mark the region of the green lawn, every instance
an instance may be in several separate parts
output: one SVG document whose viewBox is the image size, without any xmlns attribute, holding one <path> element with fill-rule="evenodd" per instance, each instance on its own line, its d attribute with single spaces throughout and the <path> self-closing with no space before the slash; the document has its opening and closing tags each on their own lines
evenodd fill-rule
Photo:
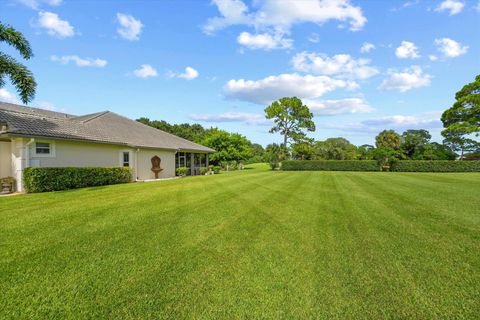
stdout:
<svg viewBox="0 0 480 320">
<path fill-rule="evenodd" d="M 475 319 L 480 315 L 480 173 L 457 174 L 329 172 L 272 172 L 259 165 L 255 169 L 219 175 L 85 189 L 81 190 L 0 198 L 0 319 L 40 318 L 183 319 L 277 318 L 364 319 L 393 318 L 429 319 L 440 318 Z"/>
</svg>

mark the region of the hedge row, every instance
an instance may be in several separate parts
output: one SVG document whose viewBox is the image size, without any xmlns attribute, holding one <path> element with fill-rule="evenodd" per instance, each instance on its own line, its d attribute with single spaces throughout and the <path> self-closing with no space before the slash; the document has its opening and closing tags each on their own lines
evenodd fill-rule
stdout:
<svg viewBox="0 0 480 320">
<path fill-rule="evenodd" d="M 372 160 L 305 160 L 303 161 L 297 160 L 282 161 L 282 170 L 291 171 L 299 171 L 303 170 L 308 171 L 380 171 L 380 167 L 376 161 Z M 391 166 L 391 171 L 400 172 L 480 172 L 480 161 L 473 161 L 431 160 L 403 160 L 401 161 L 397 161 Z"/>
<path fill-rule="evenodd" d="M 304 160 L 289 160 L 287 161 L 283 161 L 281 166 L 282 170 L 293 171 L 299 171 L 303 170 L 310 171 L 380 171 L 380 167 L 376 161 L 372 160 Z"/>
<path fill-rule="evenodd" d="M 392 167 L 391 171 L 402 172 L 480 172 L 480 161 L 474 160 L 469 161 L 433 160 L 403 160 L 395 162 Z"/>
<path fill-rule="evenodd" d="M 64 190 L 87 187 L 124 183 L 132 181 L 132 173 L 130 168 L 120 167 L 31 167 L 24 170 L 23 177 L 23 183 L 26 191 L 32 193 Z"/>
</svg>

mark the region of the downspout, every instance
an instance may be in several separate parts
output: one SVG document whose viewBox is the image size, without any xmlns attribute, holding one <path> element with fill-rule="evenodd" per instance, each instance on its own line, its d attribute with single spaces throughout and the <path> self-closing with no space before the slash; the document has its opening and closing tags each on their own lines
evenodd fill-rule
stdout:
<svg viewBox="0 0 480 320">
<path fill-rule="evenodd" d="M 138 178 L 138 153 L 140 150 L 141 149 L 137 148 L 135 154 L 135 181 L 136 181 L 140 180 Z"/>
</svg>

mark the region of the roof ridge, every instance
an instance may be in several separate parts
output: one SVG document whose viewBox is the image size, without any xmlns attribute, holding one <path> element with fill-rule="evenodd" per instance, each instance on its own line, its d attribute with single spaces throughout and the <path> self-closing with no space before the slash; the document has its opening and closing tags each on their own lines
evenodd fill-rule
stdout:
<svg viewBox="0 0 480 320">
<path fill-rule="evenodd" d="M 110 113 L 111 112 L 107 110 L 105 111 L 91 114 L 95 116 L 92 116 L 92 117 L 85 120 L 81 121 L 82 123 L 86 123 L 94 120 L 108 113 Z M 88 115 L 89 114 L 82 116 L 79 117 L 83 117 Z"/>
</svg>

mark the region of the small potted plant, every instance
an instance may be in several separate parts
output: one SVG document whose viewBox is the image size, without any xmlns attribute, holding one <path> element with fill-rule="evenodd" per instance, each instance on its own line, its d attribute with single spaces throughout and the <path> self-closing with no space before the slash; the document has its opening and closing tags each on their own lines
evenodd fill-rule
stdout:
<svg viewBox="0 0 480 320">
<path fill-rule="evenodd" d="M 0 179 L 0 193 L 3 194 L 7 194 L 11 193 L 15 191 L 16 182 L 14 178 L 12 177 L 6 177 Z"/>
<path fill-rule="evenodd" d="M 189 168 L 184 167 L 180 167 L 176 169 L 176 172 L 177 176 L 184 177 L 187 175 L 188 169 Z"/>
</svg>

